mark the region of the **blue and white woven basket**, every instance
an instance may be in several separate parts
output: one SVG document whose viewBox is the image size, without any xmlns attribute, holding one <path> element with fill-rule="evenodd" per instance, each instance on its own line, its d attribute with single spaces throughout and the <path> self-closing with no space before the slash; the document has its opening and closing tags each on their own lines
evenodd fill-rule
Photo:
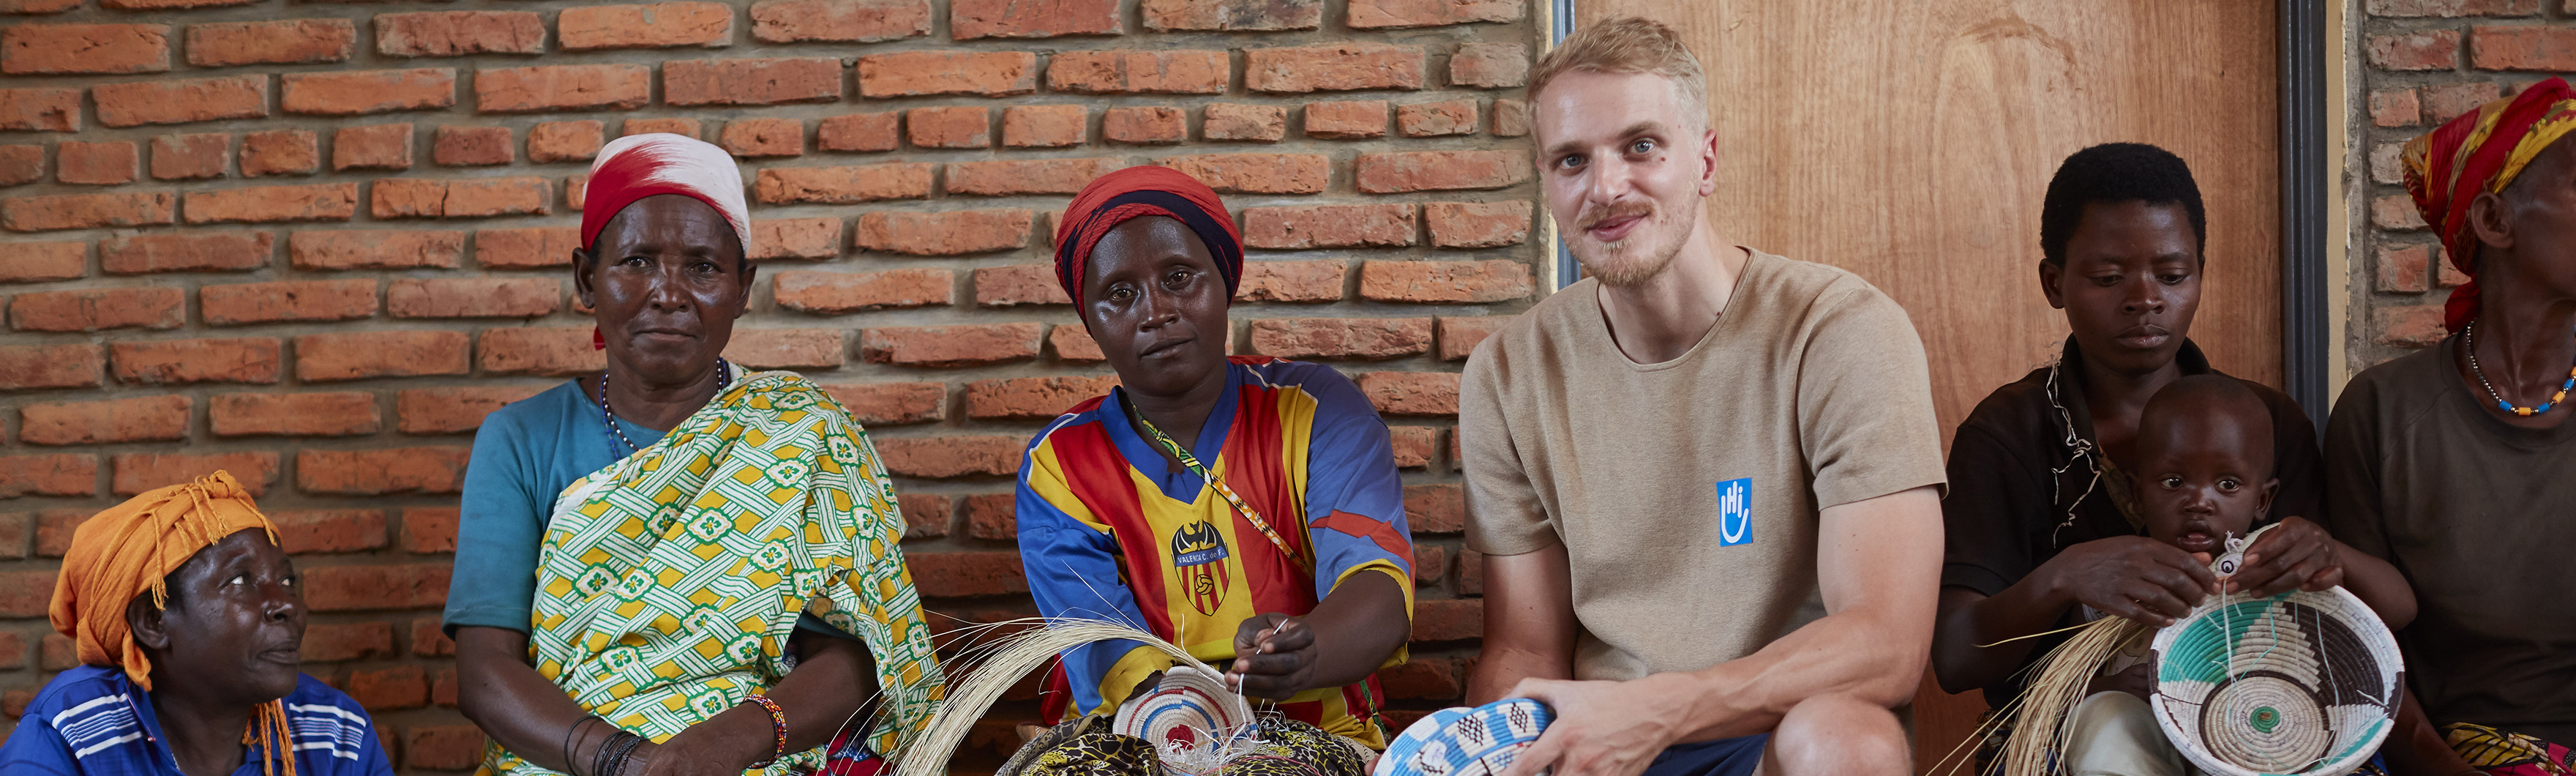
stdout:
<svg viewBox="0 0 2576 776">
<path fill-rule="evenodd" d="M 1474 708 L 1457 707 L 1436 711 L 1413 724 L 1389 743 L 1373 770 L 1372 776 L 1491 776 L 1506 770 L 1520 752 L 1536 741 L 1554 717 L 1547 706 L 1531 699 L 1508 699 Z"/>
</svg>

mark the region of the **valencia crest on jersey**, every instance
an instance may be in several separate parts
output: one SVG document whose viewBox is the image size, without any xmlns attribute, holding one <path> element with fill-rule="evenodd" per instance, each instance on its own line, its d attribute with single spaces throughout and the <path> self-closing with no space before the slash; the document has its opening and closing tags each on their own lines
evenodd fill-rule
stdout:
<svg viewBox="0 0 2576 776">
<path fill-rule="evenodd" d="M 1223 535 L 1216 525 L 1203 519 L 1184 525 L 1175 531 L 1170 541 L 1170 556 L 1186 586 L 1191 606 L 1204 615 L 1215 615 L 1221 607 L 1230 581 L 1224 561 L 1229 554 Z"/>
</svg>

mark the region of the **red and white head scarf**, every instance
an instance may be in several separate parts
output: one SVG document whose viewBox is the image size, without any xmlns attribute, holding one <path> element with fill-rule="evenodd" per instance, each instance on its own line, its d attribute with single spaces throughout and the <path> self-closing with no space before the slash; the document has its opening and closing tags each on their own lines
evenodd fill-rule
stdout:
<svg viewBox="0 0 2576 776">
<path fill-rule="evenodd" d="M 700 200 L 716 210 L 731 225 L 747 256 L 754 254 L 741 174 L 732 157 L 717 145 L 667 132 L 624 136 L 605 145 L 596 156 L 584 191 L 580 246 L 589 251 L 607 222 L 627 206 L 644 197 L 662 194 L 678 194 Z"/>
</svg>

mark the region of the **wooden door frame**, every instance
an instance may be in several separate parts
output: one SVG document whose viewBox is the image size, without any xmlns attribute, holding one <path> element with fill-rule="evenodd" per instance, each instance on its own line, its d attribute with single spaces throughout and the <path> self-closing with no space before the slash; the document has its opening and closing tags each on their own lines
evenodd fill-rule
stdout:
<svg viewBox="0 0 2576 776">
<path fill-rule="evenodd" d="M 2329 64 L 2326 60 L 2329 0 L 2276 0 L 2280 22 L 2280 65 L 2281 297 L 2280 302 L 2284 389 L 2308 414 L 2321 436 L 2328 402 L 2329 360 L 2337 351 L 2331 340 L 2328 258 L 2330 128 L 2327 103 Z M 1549 0 L 1544 35 L 1549 49 L 1561 42 L 1574 26 L 1576 0 Z M 1553 241 L 1554 290 L 1579 280 L 1579 267 L 1559 234 Z"/>
</svg>

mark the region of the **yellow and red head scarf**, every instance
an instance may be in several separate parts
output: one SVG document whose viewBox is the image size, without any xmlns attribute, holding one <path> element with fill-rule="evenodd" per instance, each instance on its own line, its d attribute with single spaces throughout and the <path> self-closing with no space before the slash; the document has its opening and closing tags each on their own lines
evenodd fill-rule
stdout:
<svg viewBox="0 0 2576 776">
<path fill-rule="evenodd" d="M 2531 85 L 2513 97 L 2495 100 L 2452 120 L 2428 134 L 2410 141 L 2403 149 L 2404 183 L 2427 224 L 2438 234 L 2452 265 L 2473 278 L 2453 291 L 2446 306 L 2445 324 L 2454 333 L 2464 327 L 2475 314 L 2479 289 L 2474 279 L 2478 242 L 2468 225 L 2469 204 L 2481 192 L 2502 192 L 2541 150 L 2576 128 L 2576 93 L 2563 78 L 2553 78 Z"/>
<path fill-rule="evenodd" d="M 260 528 L 276 539 L 276 528 L 257 508 L 250 496 L 227 472 L 219 471 L 191 482 L 148 491 L 90 518 L 77 528 L 64 559 L 48 614 L 53 628 L 76 642 L 78 658 L 87 665 L 120 666 L 137 686 L 149 692 L 151 663 L 132 637 L 125 614 L 130 601 L 149 591 L 156 609 L 166 600 L 165 578 L 197 552 L 242 529 Z"/>
</svg>

